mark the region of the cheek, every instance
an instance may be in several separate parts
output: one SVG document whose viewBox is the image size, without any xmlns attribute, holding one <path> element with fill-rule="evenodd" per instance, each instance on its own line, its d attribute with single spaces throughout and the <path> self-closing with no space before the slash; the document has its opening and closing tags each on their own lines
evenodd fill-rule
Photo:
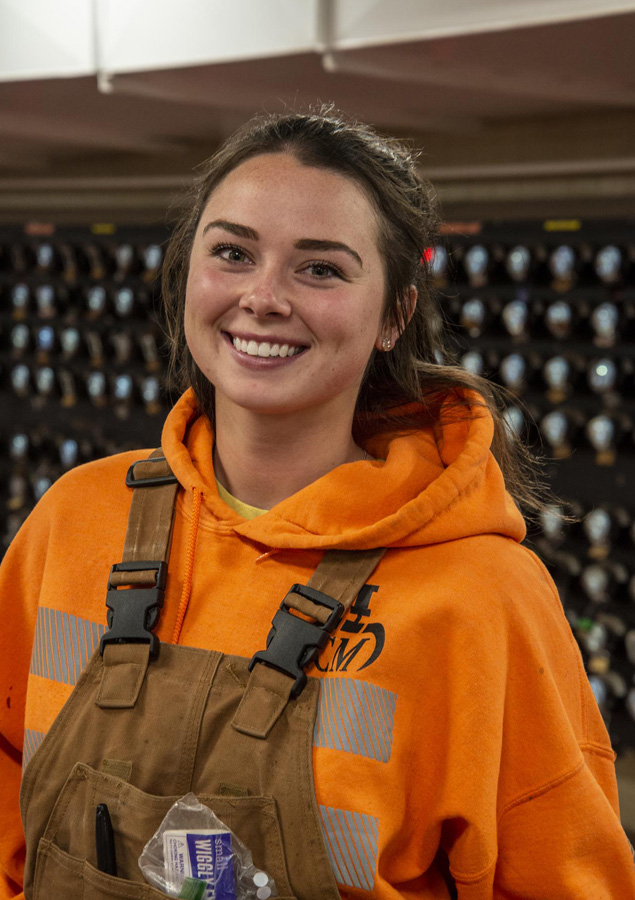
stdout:
<svg viewBox="0 0 635 900">
<path fill-rule="evenodd" d="M 205 289 L 204 279 L 200 270 L 196 267 L 191 267 L 186 285 L 186 292 L 184 310 L 184 328 L 185 338 L 192 355 L 196 357 L 204 325 L 210 313 L 210 300 L 212 295 L 210 291 Z"/>
<path fill-rule="evenodd" d="M 195 292 L 189 277 L 186 288 L 186 295 L 184 309 L 184 327 L 186 342 L 190 345 L 196 311 L 196 305 Z"/>
<path fill-rule="evenodd" d="M 379 323 L 376 316 L 369 310 L 367 316 L 360 321 L 341 323 L 336 321 L 332 322 L 333 328 L 335 353 L 332 368 L 333 375 L 339 372 L 341 377 L 348 381 L 354 381 L 362 377 L 374 349 L 379 327 Z"/>
<path fill-rule="evenodd" d="M 206 268 L 196 261 L 192 260 L 189 271 L 186 286 L 186 310 L 189 305 L 198 305 L 201 296 L 206 293 L 204 289 L 206 278 Z"/>
<path fill-rule="evenodd" d="M 202 261 L 193 261 L 190 267 L 186 287 L 186 298 L 185 309 L 189 305 L 195 314 L 207 317 L 212 317 L 223 311 L 234 299 L 236 279 L 215 269 L 206 259 Z"/>
<path fill-rule="evenodd" d="M 219 304 L 219 297 L 218 286 L 214 284 L 205 268 L 198 266 L 191 266 L 187 281 L 184 314 L 184 322 L 186 337 L 188 341 L 193 329 L 204 324 L 214 318 Z"/>
<path fill-rule="evenodd" d="M 200 341 L 196 339 L 200 331 L 196 326 L 195 320 L 192 315 L 191 305 L 186 301 L 184 320 L 184 334 L 186 344 L 191 356 L 200 368 L 202 363 Z"/>
</svg>

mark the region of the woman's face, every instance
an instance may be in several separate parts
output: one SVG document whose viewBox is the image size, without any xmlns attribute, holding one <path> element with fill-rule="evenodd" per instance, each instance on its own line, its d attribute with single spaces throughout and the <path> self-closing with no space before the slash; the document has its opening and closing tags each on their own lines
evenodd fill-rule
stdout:
<svg viewBox="0 0 635 900">
<path fill-rule="evenodd" d="M 385 283 L 383 260 L 378 249 L 378 217 L 363 190 L 351 178 L 300 163 L 290 154 L 280 153 L 253 157 L 230 172 L 210 196 L 200 220 L 192 248 L 185 304 L 185 335 L 194 360 L 215 388 L 216 410 L 239 407 L 257 414 L 282 415 L 311 412 L 330 416 L 352 415 L 365 368 L 374 347 L 381 348 L 382 332 Z"/>
</svg>

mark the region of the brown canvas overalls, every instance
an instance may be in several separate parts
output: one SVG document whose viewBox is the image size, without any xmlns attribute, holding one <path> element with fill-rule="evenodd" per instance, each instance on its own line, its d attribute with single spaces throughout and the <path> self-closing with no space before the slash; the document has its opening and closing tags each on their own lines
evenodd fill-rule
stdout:
<svg viewBox="0 0 635 900">
<path fill-rule="evenodd" d="M 134 490 L 122 563 L 112 567 L 108 591 L 109 629 L 52 727 L 26 769 L 21 789 L 21 808 L 26 840 L 25 894 L 28 900 L 109 900 L 166 896 L 144 881 L 137 858 L 175 800 L 192 790 L 252 850 L 255 865 L 271 874 L 281 898 L 338 900 L 339 895 L 322 835 L 313 782 L 312 746 L 320 683 L 303 672 L 326 641 L 381 558 L 383 550 L 351 552 L 328 551 L 307 586 L 293 585 L 274 618 L 266 649 L 250 660 L 196 648 L 161 644 L 153 633 L 162 603 L 177 485 L 166 461 L 155 451 L 152 458 L 132 465 L 126 481 Z M 100 803 L 108 804 L 115 835 L 117 878 L 96 868 L 95 811 Z"/>
</svg>

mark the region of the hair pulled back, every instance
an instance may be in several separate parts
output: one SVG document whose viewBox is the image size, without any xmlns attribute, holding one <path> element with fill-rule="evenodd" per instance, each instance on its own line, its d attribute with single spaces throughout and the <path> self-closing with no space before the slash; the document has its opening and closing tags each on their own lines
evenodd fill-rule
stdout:
<svg viewBox="0 0 635 900">
<path fill-rule="evenodd" d="M 243 125 L 199 168 L 167 247 L 162 274 L 162 294 L 168 329 L 171 381 L 177 389 L 193 388 L 202 412 L 214 421 L 214 388 L 193 360 L 184 337 L 184 311 L 189 262 L 197 226 L 208 199 L 220 182 L 243 162 L 259 155 L 284 152 L 292 154 L 300 163 L 340 174 L 358 183 L 376 209 L 379 226 L 379 249 L 385 263 L 386 287 L 384 315 L 386 326 L 396 326 L 402 334 L 391 352 L 372 352 L 358 398 L 354 429 L 357 440 L 377 431 L 401 431 L 438 424 L 442 414 L 444 423 L 472 408 L 487 406 L 494 419 L 495 431 L 492 449 L 501 466 L 509 492 L 527 513 L 538 512 L 544 505 L 544 492 L 537 476 L 537 464 L 525 446 L 509 432 L 501 416 L 503 390 L 456 365 L 447 344 L 439 303 L 434 290 L 428 249 L 436 243 L 439 216 L 435 193 L 418 169 L 415 155 L 404 142 L 379 135 L 372 127 L 335 112 L 330 106 L 313 111 L 258 115 Z M 409 301 L 411 285 L 416 286 L 418 298 L 413 312 Z M 417 410 L 403 410 L 415 401 Z M 466 392 L 477 392 L 481 401 Z"/>
</svg>

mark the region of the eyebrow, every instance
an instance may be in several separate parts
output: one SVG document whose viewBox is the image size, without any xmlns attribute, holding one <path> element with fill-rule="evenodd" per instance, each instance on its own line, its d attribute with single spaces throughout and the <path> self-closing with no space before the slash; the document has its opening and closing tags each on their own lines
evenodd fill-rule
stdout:
<svg viewBox="0 0 635 900">
<path fill-rule="evenodd" d="M 295 249 L 318 251 L 342 251 L 350 255 L 363 269 L 363 263 L 359 254 L 343 242 L 320 239 L 313 239 L 305 238 L 297 241 L 294 245 Z M 259 237 L 258 232 L 252 228 L 225 220 L 218 219 L 207 224 L 203 230 L 203 237 L 211 228 L 220 228 L 242 238 L 258 241 Z"/>
<path fill-rule="evenodd" d="M 220 228 L 233 234 L 240 237 L 257 241 L 259 237 L 258 233 L 252 228 L 225 220 L 218 219 L 211 222 L 206 225 L 202 232 L 203 236 L 212 228 Z"/>
<path fill-rule="evenodd" d="M 322 251 L 337 250 L 345 252 L 354 258 L 354 259 L 363 269 L 363 263 L 359 254 L 354 250 L 344 243 L 335 241 L 315 239 L 300 239 L 294 245 L 296 249 L 307 250 Z"/>
</svg>

